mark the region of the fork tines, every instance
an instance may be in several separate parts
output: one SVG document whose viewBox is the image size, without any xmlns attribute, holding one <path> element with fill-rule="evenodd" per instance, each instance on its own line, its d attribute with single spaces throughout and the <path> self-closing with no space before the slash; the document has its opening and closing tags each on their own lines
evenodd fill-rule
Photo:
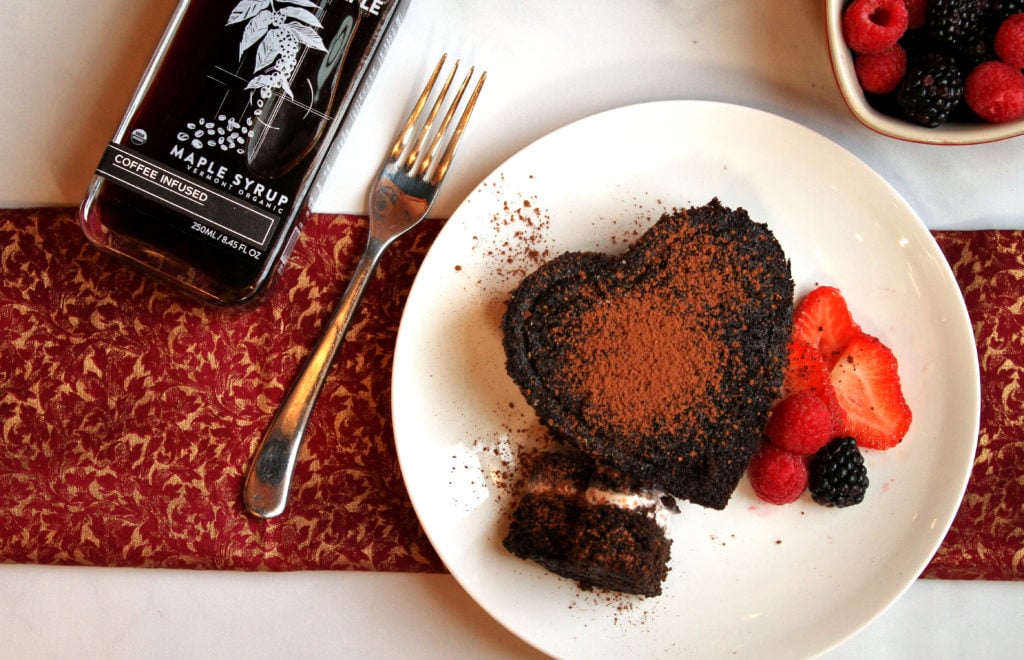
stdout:
<svg viewBox="0 0 1024 660">
<path fill-rule="evenodd" d="M 433 125 L 448 95 L 460 63 L 457 59 L 419 129 L 418 138 L 410 144 L 410 140 L 445 63 L 448 54 L 443 54 L 404 125 L 390 153 L 389 162 L 398 163 L 411 177 L 422 178 L 435 187 L 444 177 L 457 148 L 486 78 L 486 72 L 481 73 L 456 125 L 449 135 L 449 128 L 475 70 L 472 66 L 456 92 L 438 127 L 434 130 Z M 439 160 L 435 161 L 439 148 L 447 135 L 447 144 Z M 430 138 L 429 149 L 422 151 Z"/>
</svg>

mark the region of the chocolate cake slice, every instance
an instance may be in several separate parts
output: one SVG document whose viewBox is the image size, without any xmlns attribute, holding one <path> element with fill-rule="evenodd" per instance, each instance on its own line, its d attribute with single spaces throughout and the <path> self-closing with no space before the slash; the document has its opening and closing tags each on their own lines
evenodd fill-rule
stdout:
<svg viewBox="0 0 1024 660">
<path fill-rule="evenodd" d="M 671 544 L 667 521 L 669 507 L 658 493 L 645 489 L 628 477 L 579 455 L 547 453 L 536 458 L 525 490 L 514 511 L 504 546 L 514 555 L 537 563 L 556 574 L 576 581 L 584 588 L 599 588 L 646 596 L 660 595 L 662 583 L 667 576 Z"/>
<path fill-rule="evenodd" d="M 507 370 L 553 436 L 596 460 L 680 498 L 717 510 L 725 507 L 756 450 L 766 416 L 782 382 L 792 321 L 793 284 L 788 260 L 772 232 L 741 209 L 731 210 L 715 199 L 706 205 L 666 214 L 620 256 L 585 251 L 564 253 L 526 277 L 513 293 L 501 322 Z"/>
</svg>

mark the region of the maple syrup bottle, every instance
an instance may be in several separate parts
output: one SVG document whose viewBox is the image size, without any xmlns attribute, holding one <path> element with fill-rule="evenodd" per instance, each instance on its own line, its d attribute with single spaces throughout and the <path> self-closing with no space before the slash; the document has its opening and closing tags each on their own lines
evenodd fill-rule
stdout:
<svg viewBox="0 0 1024 660">
<path fill-rule="evenodd" d="M 399 18 L 401 0 L 181 0 L 122 121 L 101 160 L 78 214 L 85 234 L 100 250 L 122 257 L 203 300 L 226 305 L 248 302 L 262 293 L 297 236 L 312 184 L 331 145 L 347 131 Z"/>
</svg>

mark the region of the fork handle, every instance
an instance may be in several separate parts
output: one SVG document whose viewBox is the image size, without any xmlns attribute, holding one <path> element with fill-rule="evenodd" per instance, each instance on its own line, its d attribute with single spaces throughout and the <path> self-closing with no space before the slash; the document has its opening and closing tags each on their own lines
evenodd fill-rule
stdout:
<svg viewBox="0 0 1024 660">
<path fill-rule="evenodd" d="M 318 340 L 296 377 L 259 444 L 248 469 L 243 488 L 243 501 L 245 509 L 252 515 L 262 518 L 275 517 L 284 511 L 294 470 L 302 444 L 307 424 L 334 360 L 354 316 L 355 311 L 387 245 L 371 235 L 366 248 L 357 265 L 351 281 Z"/>
</svg>

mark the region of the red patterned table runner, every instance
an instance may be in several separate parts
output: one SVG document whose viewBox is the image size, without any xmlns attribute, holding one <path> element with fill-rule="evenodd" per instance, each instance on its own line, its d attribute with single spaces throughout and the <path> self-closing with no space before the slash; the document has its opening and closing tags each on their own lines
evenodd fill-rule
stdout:
<svg viewBox="0 0 1024 660">
<path fill-rule="evenodd" d="M 239 496 L 242 473 L 255 443 L 337 298 L 365 241 L 365 224 L 357 217 L 318 215 L 310 219 L 289 263 L 264 301 L 243 310 L 222 310 L 195 303 L 96 252 L 82 237 L 72 209 L 0 211 L 0 562 L 257 570 L 338 569 L 408 571 L 444 571 L 419 525 L 402 482 L 393 446 L 389 393 L 392 352 L 402 308 L 416 269 L 441 224 L 429 221 L 401 239 L 385 254 L 311 421 L 288 512 L 270 523 L 243 516 Z M 924 573 L 925 577 L 1007 579 L 1024 578 L 1024 442 L 1020 377 L 1024 362 L 1024 232 L 935 232 L 959 279 L 975 323 L 983 376 L 983 408 L 980 447 L 967 497 L 943 546 Z"/>
<path fill-rule="evenodd" d="M 142 275 L 101 254 L 83 239 L 73 209 L 0 212 L 0 429 L 0 559 L 10 562 L 229 569 L 354 569 L 404 571 L 444 570 L 418 523 L 402 481 L 393 447 L 389 405 L 391 358 L 402 307 L 416 269 L 439 225 L 429 222 L 392 245 L 366 295 L 308 428 L 287 514 L 268 523 L 243 515 L 239 494 L 243 470 L 272 413 L 340 294 L 366 238 L 364 221 L 331 215 L 310 218 L 290 261 L 263 302 L 241 311 L 213 308 L 176 295 Z"/>
<path fill-rule="evenodd" d="M 981 412 L 979 444 L 967 492 L 951 528 L 939 549 L 922 576 L 949 579 L 1024 579 L 1024 391 L 1021 387 L 1024 380 L 1024 231 L 938 231 L 932 232 L 950 264 L 964 296 L 976 337 L 981 375 Z"/>
</svg>

